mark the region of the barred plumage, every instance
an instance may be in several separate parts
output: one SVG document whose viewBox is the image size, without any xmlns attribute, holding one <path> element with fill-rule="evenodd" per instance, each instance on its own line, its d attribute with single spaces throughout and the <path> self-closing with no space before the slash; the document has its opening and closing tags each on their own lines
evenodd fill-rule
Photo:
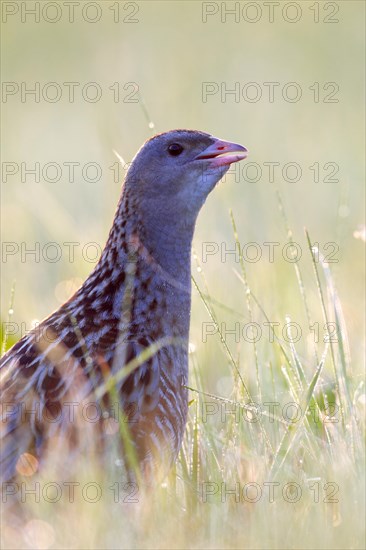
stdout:
<svg viewBox="0 0 366 550">
<path fill-rule="evenodd" d="M 166 471 L 177 457 L 184 432 L 187 414 L 188 340 L 190 313 L 190 264 L 191 244 L 197 215 L 207 196 L 231 164 L 246 157 L 246 149 L 198 131 L 176 130 L 153 137 L 143 146 L 130 166 L 109 237 L 99 262 L 92 273 L 74 296 L 5 354 L 0 363 L 2 416 L 1 431 L 1 471 L 3 480 L 11 479 L 16 472 L 16 466 L 23 453 L 30 453 L 39 459 L 41 468 L 49 443 L 57 438 L 64 450 L 80 449 L 80 426 L 72 413 L 75 404 L 98 404 L 106 413 L 117 404 L 128 420 L 128 439 L 122 438 L 121 444 L 128 472 L 132 467 L 133 455 L 146 478 L 153 477 L 160 466 Z M 102 446 L 104 436 L 101 427 L 103 416 L 92 436 Z M 123 370 L 126 365 L 131 365 L 130 371 Z M 226 157 L 221 153 L 234 153 Z M 127 452 L 131 444 L 132 454 Z"/>
</svg>

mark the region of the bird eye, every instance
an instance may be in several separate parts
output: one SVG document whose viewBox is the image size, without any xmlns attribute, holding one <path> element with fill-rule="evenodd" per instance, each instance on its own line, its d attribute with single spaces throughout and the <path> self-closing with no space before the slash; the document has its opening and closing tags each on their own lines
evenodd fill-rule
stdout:
<svg viewBox="0 0 366 550">
<path fill-rule="evenodd" d="M 181 154 L 183 150 L 183 148 L 180 144 L 176 143 L 172 143 L 174 144 L 169 145 L 168 150 L 169 154 L 173 156 L 177 156 Z"/>
</svg>

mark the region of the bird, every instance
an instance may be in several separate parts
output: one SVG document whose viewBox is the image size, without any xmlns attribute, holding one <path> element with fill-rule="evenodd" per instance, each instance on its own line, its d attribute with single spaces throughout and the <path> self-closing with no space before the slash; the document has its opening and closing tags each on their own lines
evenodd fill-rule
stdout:
<svg viewBox="0 0 366 550">
<path fill-rule="evenodd" d="M 166 474 L 177 459 L 185 430 L 188 410 L 188 344 L 191 302 L 191 247 L 197 217 L 207 197 L 232 164 L 248 157 L 245 146 L 223 140 L 197 130 L 176 129 L 155 135 L 143 144 L 128 168 L 112 226 L 106 244 L 94 269 L 74 295 L 7 351 L 0 361 L 1 418 L 0 435 L 0 468 L 2 481 L 13 479 L 19 473 L 22 457 L 33 457 L 40 469 L 47 463 L 47 452 L 55 440 L 66 454 L 77 447 L 90 426 L 99 426 L 85 444 L 92 446 L 96 438 L 103 440 L 104 422 L 115 405 L 122 414 L 124 432 L 120 431 L 121 417 L 117 417 L 118 437 L 125 469 L 151 481 L 161 470 Z M 91 420 L 91 406 L 102 411 L 96 421 Z M 77 405 L 83 403 L 83 417 L 79 415 Z"/>
</svg>

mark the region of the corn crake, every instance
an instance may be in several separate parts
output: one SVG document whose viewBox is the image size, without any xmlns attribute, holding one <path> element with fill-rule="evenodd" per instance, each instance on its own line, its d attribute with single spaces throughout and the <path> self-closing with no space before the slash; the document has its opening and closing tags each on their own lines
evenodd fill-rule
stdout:
<svg viewBox="0 0 366 550">
<path fill-rule="evenodd" d="M 34 457 L 40 470 L 47 459 L 47 449 L 57 444 L 65 463 L 72 450 L 80 450 L 75 456 L 82 460 L 81 437 L 93 425 L 92 440 L 102 442 L 105 437 L 105 413 L 117 404 L 128 421 L 127 437 L 121 437 L 121 452 L 129 472 L 134 458 L 145 479 L 155 478 L 158 470 L 166 473 L 177 457 L 184 433 L 188 408 L 187 390 L 188 374 L 188 338 L 190 319 L 191 287 L 190 261 L 192 240 L 197 216 L 208 195 L 232 163 L 244 159 L 248 152 L 243 146 L 223 141 L 203 132 L 188 130 L 173 130 L 153 137 L 145 143 L 135 157 L 128 171 L 111 230 L 99 262 L 81 287 L 69 300 L 11 348 L 1 359 L 1 475 L 3 481 L 12 479 L 19 469 L 19 462 L 25 455 Z M 99 422 L 90 422 L 91 413 L 79 416 L 77 407 L 90 403 L 97 404 L 104 410 Z M 110 390 L 101 393 L 103 385 Z"/>
</svg>

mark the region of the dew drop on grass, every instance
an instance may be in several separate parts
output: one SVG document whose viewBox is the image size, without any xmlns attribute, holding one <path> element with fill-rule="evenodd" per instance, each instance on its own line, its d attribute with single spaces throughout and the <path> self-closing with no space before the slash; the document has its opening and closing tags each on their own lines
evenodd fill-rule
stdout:
<svg viewBox="0 0 366 550">
<path fill-rule="evenodd" d="M 359 239 L 365 242 L 366 242 L 366 226 L 364 225 L 359 225 L 357 229 L 353 232 L 353 236 L 355 239 Z"/>
</svg>

